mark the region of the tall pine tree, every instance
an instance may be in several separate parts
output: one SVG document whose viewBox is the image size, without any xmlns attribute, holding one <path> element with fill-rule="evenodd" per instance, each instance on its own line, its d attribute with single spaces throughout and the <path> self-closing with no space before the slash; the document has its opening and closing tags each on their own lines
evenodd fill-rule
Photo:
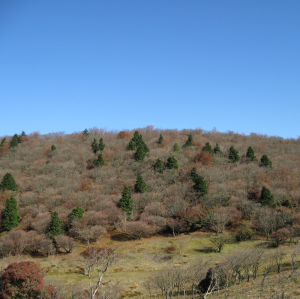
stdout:
<svg viewBox="0 0 300 299">
<path fill-rule="evenodd" d="M 274 197 L 271 193 L 269 189 L 264 186 L 262 188 L 260 199 L 261 204 L 264 205 L 272 205 L 274 202 Z"/>
<path fill-rule="evenodd" d="M 232 146 L 230 148 L 229 158 L 233 163 L 239 161 L 240 159 L 240 157 L 237 150 Z"/>
<path fill-rule="evenodd" d="M 223 154 L 223 153 L 220 148 L 217 142 L 216 145 L 214 149 L 214 154 L 224 155 Z"/>
<path fill-rule="evenodd" d="M 122 197 L 120 200 L 119 204 L 122 210 L 126 212 L 127 214 L 127 220 L 129 221 L 131 220 L 131 216 L 133 209 L 133 201 L 131 197 L 131 190 L 130 192 L 129 188 L 125 187 L 122 193 Z"/>
<path fill-rule="evenodd" d="M 135 160 L 138 161 L 142 161 L 146 155 L 147 154 L 147 150 L 145 149 L 144 144 L 140 144 L 138 147 L 138 148 L 135 154 L 134 155 Z"/>
<path fill-rule="evenodd" d="M 160 136 L 157 142 L 160 146 L 163 142 L 163 136 L 161 133 Z"/>
<path fill-rule="evenodd" d="M 138 174 L 136 183 L 134 187 L 136 193 L 143 193 L 147 192 L 147 187 L 146 182 L 145 182 L 140 174 Z"/>
<path fill-rule="evenodd" d="M 57 212 L 53 212 L 51 216 L 51 219 L 50 224 L 48 230 L 48 232 L 51 238 L 53 239 L 55 236 L 64 234 L 64 231 L 61 226 L 61 221 L 58 216 Z"/>
<path fill-rule="evenodd" d="M 176 142 L 173 146 L 173 151 L 177 153 L 181 153 L 181 151 L 177 143 Z"/>
<path fill-rule="evenodd" d="M 99 146 L 95 138 L 94 138 L 92 143 L 91 146 L 94 153 L 95 155 L 99 149 Z"/>
<path fill-rule="evenodd" d="M 96 167 L 100 167 L 105 165 L 105 162 L 103 157 L 102 154 L 99 154 L 98 157 L 98 159 L 94 161 L 94 166 Z"/>
<path fill-rule="evenodd" d="M 4 230 L 9 231 L 18 226 L 19 222 L 20 222 L 21 218 L 20 214 L 18 212 L 17 203 L 16 199 L 12 196 L 10 198 L 6 200 L 6 203 L 5 208 L 2 214 L 2 221 Z"/>
<path fill-rule="evenodd" d="M 202 149 L 202 151 L 206 151 L 212 154 L 214 153 L 214 152 L 210 144 L 209 143 L 208 141 L 206 144 Z"/>
<path fill-rule="evenodd" d="M 266 154 L 264 154 L 261 159 L 261 161 L 260 166 L 267 167 L 272 167 L 272 163 L 270 159 L 268 158 Z"/>
<path fill-rule="evenodd" d="M 154 164 L 153 165 L 154 171 L 156 172 L 163 173 L 164 167 L 164 165 L 162 161 L 158 158 Z"/>
<path fill-rule="evenodd" d="M 10 148 L 12 148 L 17 147 L 20 142 L 20 139 L 18 135 L 16 134 L 15 134 L 12 139 L 11 141 Z"/>
<path fill-rule="evenodd" d="M 103 151 L 106 145 L 104 144 L 103 139 L 104 138 L 100 138 L 99 143 L 99 150 L 102 151 Z"/>
<path fill-rule="evenodd" d="M 10 173 L 6 173 L 4 176 L 0 185 L 0 189 L 4 191 L 5 189 L 8 190 L 17 191 L 18 189 L 18 187 L 14 179 Z"/>
<path fill-rule="evenodd" d="M 256 157 L 254 153 L 254 151 L 250 145 L 247 150 L 246 157 L 250 159 L 252 161 L 257 161 Z"/>
<path fill-rule="evenodd" d="M 192 134 L 189 134 L 189 135 L 188 139 L 184 145 L 184 147 L 189 147 L 193 145 L 193 138 Z"/>
<path fill-rule="evenodd" d="M 167 160 L 166 167 L 170 169 L 178 169 L 178 163 L 174 156 L 171 154 Z"/>
</svg>

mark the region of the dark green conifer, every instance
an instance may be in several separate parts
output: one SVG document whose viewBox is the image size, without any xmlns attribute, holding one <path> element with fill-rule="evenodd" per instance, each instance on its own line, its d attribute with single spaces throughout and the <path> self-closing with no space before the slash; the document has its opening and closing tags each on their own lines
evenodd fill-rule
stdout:
<svg viewBox="0 0 300 299">
<path fill-rule="evenodd" d="M 2 147 L 6 141 L 6 138 L 4 138 L 1 140 L 0 147 Z"/>
<path fill-rule="evenodd" d="M 197 172 L 196 168 L 194 167 L 192 170 L 190 175 L 193 182 L 195 182 L 196 179 L 199 175 Z"/>
<path fill-rule="evenodd" d="M 128 145 L 127 150 L 136 150 L 136 143 L 132 140 L 131 140 Z"/>
<path fill-rule="evenodd" d="M 173 151 L 179 153 L 181 153 L 181 151 L 177 143 L 176 142 L 173 146 Z"/>
<path fill-rule="evenodd" d="M 105 162 L 103 157 L 102 154 L 99 154 L 98 157 L 98 159 L 94 161 L 94 166 L 96 167 L 100 167 L 105 165 Z"/>
<path fill-rule="evenodd" d="M 81 207 L 77 206 L 78 207 L 74 208 L 69 216 L 70 219 L 74 220 L 78 220 L 82 219 L 84 212 L 85 212 Z"/>
<path fill-rule="evenodd" d="M 178 169 L 178 163 L 174 156 L 171 154 L 167 160 L 167 162 L 166 167 L 170 169 Z"/>
<path fill-rule="evenodd" d="M 139 146 L 141 142 L 143 139 L 142 140 L 142 135 L 137 132 L 139 131 L 135 131 L 134 134 L 134 138 L 133 136 L 132 141 L 134 141 L 137 146 Z"/>
<path fill-rule="evenodd" d="M 237 150 L 234 150 L 236 149 L 232 146 L 231 145 L 230 150 L 229 158 L 233 163 L 236 162 L 240 160 L 240 157 Z"/>
<path fill-rule="evenodd" d="M 103 151 L 106 145 L 104 144 L 103 139 L 104 138 L 100 138 L 99 143 L 99 150 L 102 151 Z"/>
<path fill-rule="evenodd" d="M 163 142 L 163 136 L 161 133 L 160 136 L 157 142 L 157 143 L 161 145 Z"/>
<path fill-rule="evenodd" d="M 212 154 L 214 153 L 214 152 L 210 144 L 209 143 L 208 141 L 206 144 L 202 149 L 202 151 L 206 151 Z"/>
<path fill-rule="evenodd" d="M 266 157 L 268 156 L 264 154 L 261 159 L 261 163 L 260 166 L 266 167 L 270 166 L 268 167 L 272 167 L 272 163 L 268 157 Z"/>
<path fill-rule="evenodd" d="M 131 197 L 131 190 L 130 192 L 129 188 L 125 187 L 122 193 L 122 197 L 120 200 L 120 205 L 121 209 L 127 213 L 127 220 L 129 221 L 131 220 L 131 216 L 133 209 L 133 205 L 132 207 L 133 201 Z"/>
<path fill-rule="evenodd" d="M 137 149 L 136 153 L 134 155 L 135 160 L 138 161 L 142 161 L 146 155 L 147 153 L 147 152 L 143 144 L 141 144 Z"/>
<path fill-rule="evenodd" d="M 252 161 L 257 161 L 256 156 L 255 157 L 254 151 L 251 146 L 249 146 L 247 151 L 246 156 L 248 158 Z"/>
<path fill-rule="evenodd" d="M 147 187 L 146 182 L 145 182 L 140 174 L 138 174 L 136 183 L 134 187 L 136 193 L 143 193 L 147 192 Z"/>
<path fill-rule="evenodd" d="M 89 132 L 86 128 L 82 133 L 86 138 L 86 140 L 89 135 Z"/>
<path fill-rule="evenodd" d="M 189 135 L 188 139 L 184 145 L 184 147 L 189 147 L 193 145 L 193 138 L 192 134 L 189 134 Z"/>
<path fill-rule="evenodd" d="M 4 176 L 0 185 L 0 189 L 4 191 L 5 189 L 9 190 L 16 191 L 18 190 L 18 186 L 15 181 L 13 177 L 10 173 L 6 173 Z"/>
<path fill-rule="evenodd" d="M 48 230 L 48 232 L 51 238 L 53 239 L 55 236 L 64 234 L 64 231 L 61 226 L 61 221 L 58 216 L 57 212 L 53 212 L 51 216 L 51 219 L 50 224 Z"/>
<path fill-rule="evenodd" d="M 95 153 L 99 150 L 99 146 L 95 138 L 94 138 L 92 143 L 91 146 L 94 153 L 97 154 Z"/>
<path fill-rule="evenodd" d="M 274 203 L 274 197 L 271 193 L 269 189 L 264 186 L 262 188 L 261 194 L 260 201 L 262 205 L 270 205 Z"/>
<path fill-rule="evenodd" d="M 156 172 L 163 173 L 164 167 L 164 165 L 162 161 L 158 158 L 154 164 L 153 165 L 154 171 Z"/>
<path fill-rule="evenodd" d="M 10 198 L 6 200 L 6 203 L 5 208 L 2 215 L 3 226 L 4 230 L 9 231 L 18 226 L 19 222 L 20 222 L 21 218 L 20 214 L 18 212 L 17 203 L 16 199 L 12 196 Z"/>
<path fill-rule="evenodd" d="M 51 148 L 52 151 L 56 150 L 56 149 L 55 145 L 52 145 Z"/>
<path fill-rule="evenodd" d="M 207 188 L 208 190 L 207 184 L 203 177 L 199 175 L 197 175 L 194 180 L 194 187 L 193 185 L 194 190 L 202 195 L 208 194 L 207 193 Z"/>
<path fill-rule="evenodd" d="M 214 154 L 218 154 L 222 155 L 223 153 L 220 148 L 217 142 L 216 145 L 214 149 Z"/>
<path fill-rule="evenodd" d="M 17 147 L 20 142 L 19 136 L 16 134 L 15 134 L 12 139 L 11 141 L 10 148 L 12 148 Z"/>
</svg>

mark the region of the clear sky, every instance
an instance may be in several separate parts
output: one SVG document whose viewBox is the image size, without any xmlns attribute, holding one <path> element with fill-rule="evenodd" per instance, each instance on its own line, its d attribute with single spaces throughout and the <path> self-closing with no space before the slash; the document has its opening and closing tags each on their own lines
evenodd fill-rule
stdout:
<svg viewBox="0 0 300 299">
<path fill-rule="evenodd" d="M 157 128 L 193 129 L 199 127 L 205 130 L 212 130 L 214 126 L 221 132 L 231 131 L 248 134 L 252 132 L 295 139 L 300 133 L 300 1 L 282 0 L 277 1 L 255 0 L 110 0 L 59 0 L 44 1 L 0 0 L 0 136 L 40 131 L 41 134 L 64 131 L 70 133 L 94 127 L 118 130 L 140 128 L 153 125 Z"/>
</svg>

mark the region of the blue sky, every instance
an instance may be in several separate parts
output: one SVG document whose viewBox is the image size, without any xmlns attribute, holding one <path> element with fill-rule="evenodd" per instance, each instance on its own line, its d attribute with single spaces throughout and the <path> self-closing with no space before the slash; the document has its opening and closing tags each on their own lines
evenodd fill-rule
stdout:
<svg viewBox="0 0 300 299">
<path fill-rule="evenodd" d="M 42 134 L 64 131 L 70 133 L 94 127 L 120 130 L 138 128 L 153 125 L 157 128 L 193 129 L 199 127 L 205 130 L 216 128 L 221 132 L 231 131 L 248 134 L 252 132 L 295 139 L 299 135 L 300 83 L 300 1 L 230 0 L 138 0 L 80 1 L 76 0 L 46 1 L 0 0 L 0 101 L 1 105 L 0 136 L 17 133 L 38 131 Z"/>
</svg>

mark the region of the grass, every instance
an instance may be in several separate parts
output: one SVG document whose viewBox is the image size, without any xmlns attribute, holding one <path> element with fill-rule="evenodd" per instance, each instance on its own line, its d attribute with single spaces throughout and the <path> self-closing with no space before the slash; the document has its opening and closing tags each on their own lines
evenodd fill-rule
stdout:
<svg viewBox="0 0 300 299">
<path fill-rule="evenodd" d="M 209 252 L 206 253 L 204 249 L 211 245 L 209 238 L 209 234 L 202 232 L 197 232 L 186 235 L 181 235 L 175 238 L 171 237 L 154 236 L 148 239 L 125 241 L 114 241 L 107 235 L 103 237 L 94 245 L 100 247 L 110 246 L 117 247 L 122 258 L 111 268 L 104 281 L 121 281 L 123 288 L 123 298 L 139 297 L 146 293 L 142 286 L 142 284 L 150 274 L 163 268 L 168 265 L 174 265 L 195 264 L 200 259 L 207 261 L 213 266 L 217 264 L 231 254 L 242 249 L 254 248 L 264 243 L 264 240 L 256 240 L 225 245 L 221 253 Z M 4 258 L 0 261 L 0 265 L 3 270 L 9 263 L 18 261 L 29 260 L 39 263 L 45 268 L 48 276 L 56 279 L 65 284 L 81 284 L 84 288 L 88 288 L 88 280 L 87 276 L 83 274 L 84 265 L 80 253 L 86 248 L 83 246 L 79 246 L 70 254 L 61 254 L 47 258 L 43 257 L 17 256 Z M 228 298 L 260 298 L 258 297 L 250 297 L 252 288 L 257 288 L 256 284 L 260 283 L 262 279 L 257 279 L 248 283 L 242 283 L 242 286 L 234 286 L 229 289 L 233 296 Z M 171 246 L 177 247 L 176 251 L 171 253 L 167 253 L 162 249 Z M 272 282 L 266 289 L 266 293 L 271 292 L 272 286 Z M 292 250 L 291 247 L 286 246 L 286 251 Z M 223 298 L 210 295 L 210 298 Z M 298 292 L 300 295 L 300 291 L 294 290 L 292 292 Z M 181 255 L 179 248 L 181 243 Z M 275 274 L 271 273 L 270 277 Z M 271 251 L 275 249 L 267 249 Z"/>
</svg>

